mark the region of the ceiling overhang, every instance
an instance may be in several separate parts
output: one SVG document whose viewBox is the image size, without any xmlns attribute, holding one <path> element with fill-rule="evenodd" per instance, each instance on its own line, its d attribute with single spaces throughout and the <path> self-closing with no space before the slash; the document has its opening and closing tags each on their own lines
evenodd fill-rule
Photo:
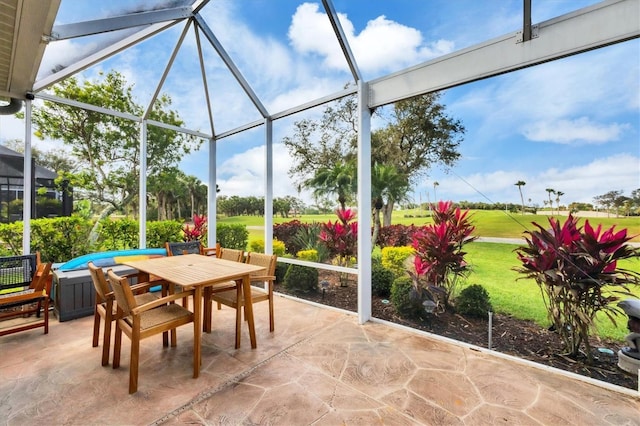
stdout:
<svg viewBox="0 0 640 426">
<path fill-rule="evenodd" d="M 26 93 L 31 91 L 44 53 L 45 47 L 60 5 L 60 0 L 0 0 L 0 98 L 8 98 L 25 99 Z"/>
</svg>

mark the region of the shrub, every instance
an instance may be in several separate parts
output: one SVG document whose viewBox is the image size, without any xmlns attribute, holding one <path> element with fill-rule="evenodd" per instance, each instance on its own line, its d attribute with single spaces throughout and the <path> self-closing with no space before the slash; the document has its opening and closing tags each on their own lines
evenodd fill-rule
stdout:
<svg viewBox="0 0 640 426">
<path fill-rule="evenodd" d="M 308 227 L 308 225 L 297 220 L 290 221 L 280 224 L 275 224 L 273 227 L 273 236 L 284 243 L 288 254 L 295 255 L 299 251 L 305 248 L 294 241 L 294 236 L 298 233 L 300 229 Z"/>
<path fill-rule="evenodd" d="M 265 253 L 265 246 L 264 239 L 254 239 L 249 244 L 249 250 L 252 252 Z M 285 248 L 285 244 L 281 241 L 274 239 L 272 243 L 273 254 L 275 254 L 279 256 L 283 256 L 286 252 Z"/>
<path fill-rule="evenodd" d="M 73 258 L 90 252 L 92 248 L 90 246 L 88 237 L 93 226 L 93 222 L 77 216 L 71 216 L 69 217 L 64 217 L 41 219 L 36 219 L 31 221 L 31 252 L 40 251 L 41 255 L 43 261 L 56 262 L 63 262 Z M 19 229 L 22 233 L 22 222 Z"/>
<path fill-rule="evenodd" d="M 393 272 L 396 277 L 404 275 L 406 270 L 405 261 L 414 253 L 414 249 L 408 245 L 404 247 L 384 247 L 381 252 L 381 257 L 382 265 Z"/>
<path fill-rule="evenodd" d="M 407 225 L 398 224 L 394 225 L 391 225 L 380 228 L 376 244 L 381 247 L 396 247 L 409 246 L 411 243 L 413 234 L 418 228 L 413 225 Z"/>
<path fill-rule="evenodd" d="M 463 289 L 456 299 L 456 309 L 460 314 L 473 317 L 485 318 L 488 312 L 492 310 L 489 294 L 484 287 L 478 284 L 474 284 Z"/>
<path fill-rule="evenodd" d="M 390 300 L 395 309 L 400 315 L 408 318 L 417 319 L 424 317 L 425 311 L 420 300 L 412 296 L 413 288 L 413 280 L 408 276 L 403 276 L 395 279 L 391 285 Z"/>
<path fill-rule="evenodd" d="M 318 262 L 318 254 L 317 250 L 313 249 L 308 249 L 310 250 L 302 250 L 296 253 L 296 257 L 301 260 L 309 261 L 314 262 Z"/>
<path fill-rule="evenodd" d="M 217 242 L 223 247 L 228 248 L 242 250 L 246 250 L 248 242 L 249 233 L 245 225 L 237 224 L 217 224 L 216 231 Z"/>
<path fill-rule="evenodd" d="M 167 220 L 163 221 L 151 221 L 146 223 L 146 235 L 147 247 L 156 248 L 164 247 L 165 242 L 174 242 L 182 240 L 182 223 L 175 220 Z"/>
<path fill-rule="evenodd" d="M 326 245 L 321 242 L 320 235 L 323 224 L 316 222 L 314 222 L 304 227 L 300 227 L 292 238 L 291 243 L 296 247 L 300 247 L 298 251 L 315 249 L 317 253 L 317 258 L 316 262 L 324 262 L 329 258 L 331 254 Z"/>
<path fill-rule="evenodd" d="M 135 249 L 139 247 L 139 240 L 138 236 L 139 230 L 138 221 L 129 218 L 115 219 L 107 218 L 100 221 L 98 233 L 98 242 L 100 243 L 101 249 L 106 251 L 113 250 Z"/>
<path fill-rule="evenodd" d="M 629 285 L 640 285 L 640 272 L 618 268 L 617 261 L 624 259 L 637 258 L 640 254 L 640 249 L 634 248 L 626 243 L 632 238 L 627 236 L 627 230 L 614 231 L 614 226 L 603 232 L 600 225 L 595 230 L 587 220 L 583 228 L 577 226 L 578 219 L 570 215 L 563 224 L 555 218 L 549 218 L 549 230 L 533 222 L 537 230 L 525 232 L 527 245 L 516 248 L 517 255 L 523 265 L 515 270 L 536 281 L 540 288 L 549 317 L 556 331 L 560 334 L 567 352 L 570 356 L 577 357 L 583 344 L 588 358 L 592 358 L 589 337 L 596 314 L 602 310 L 615 325 L 613 315 L 622 313 L 613 303 L 618 298 L 615 294 L 635 297 L 629 291 Z"/>
<path fill-rule="evenodd" d="M 394 279 L 394 275 L 392 271 L 384 267 L 380 262 L 377 261 L 372 263 L 371 278 L 372 294 L 379 297 L 390 297 L 391 287 Z"/>
<path fill-rule="evenodd" d="M 318 285 L 319 274 L 317 269 L 309 267 L 290 264 L 284 278 L 284 285 L 286 289 L 295 293 L 308 293 L 317 291 Z"/>
<path fill-rule="evenodd" d="M 276 263 L 275 275 L 276 279 L 275 282 L 278 283 L 282 283 L 284 282 L 284 278 L 288 269 L 289 265 L 290 264 L 279 262 Z"/>
</svg>

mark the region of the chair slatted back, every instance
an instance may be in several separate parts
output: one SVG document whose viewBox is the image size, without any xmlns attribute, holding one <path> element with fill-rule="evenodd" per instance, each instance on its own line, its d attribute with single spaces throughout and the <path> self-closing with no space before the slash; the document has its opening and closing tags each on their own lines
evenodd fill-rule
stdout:
<svg viewBox="0 0 640 426">
<path fill-rule="evenodd" d="M 101 268 L 96 266 L 93 262 L 88 262 L 88 267 L 96 293 L 98 294 L 101 302 L 105 301 L 111 292 L 111 290 L 104 274 Z"/>
<path fill-rule="evenodd" d="M 226 248 L 221 248 L 219 258 L 222 259 L 234 261 L 238 262 L 242 262 L 244 255 L 244 251 L 242 250 Z"/>
<path fill-rule="evenodd" d="M 131 312 L 137 305 L 135 298 L 126 277 L 119 277 L 113 270 L 109 269 L 107 274 L 109 282 L 114 293 L 118 306 L 123 312 L 125 316 L 129 316 Z"/>
<path fill-rule="evenodd" d="M 167 256 L 173 256 L 187 254 L 203 254 L 203 249 L 202 244 L 198 241 L 189 241 L 187 242 L 166 242 L 165 247 L 167 251 Z"/>
<path fill-rule="evenodd" d="M 277 262 L 277 255 L 269 255 L 267 254 L 250 252 L 247 256 L 246 263 L 258 266 L 263 266 L 266 270 L 266 272 L 258 272 L 250 274 L 256 276 L 265 276 L 263 275 L 271 276 L 275 275 L 276 264 Z"/>
</svg>

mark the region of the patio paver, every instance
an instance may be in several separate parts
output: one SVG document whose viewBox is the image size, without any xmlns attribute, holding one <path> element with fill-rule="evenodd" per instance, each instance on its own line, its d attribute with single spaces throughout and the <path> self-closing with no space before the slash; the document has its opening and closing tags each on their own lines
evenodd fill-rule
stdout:
<svg viewBox="0 0 640 426">
<path fill-rule="evenodd" d="M 527 363 L 420 332 L 377 322 L 359 325 L 354 315 L 276 296 L 276 332 L 269 333 L 267 304 L 255 304 L 258 350 L 250 350 L 247 328 L 243 329 L 242 349 L 234 350 L 234 309 L 215 310 L 213 333 L 203 335 L 203 363 L 199 379 L 192 379 L 191 330 L 187 327 L 178 330 L 178 348 L 162 348 L 161 339 L 149 339 L 142 342 L 138 393 L 128 395 L 128 341 L 124 341 L 121 367 L 117 370 L 100 365 L 101 348 L 91 348 L 92 316 L 62 323 L 53 318 L 48 336 L 38 330 L 0 337 L 0 425 L 177 424 L 371 425 L 464 424 L 470 425 L 503 423 L 522 424 L 640 425 L 640 394 L 627 389 L 585 380 L 548 368 L 538 368 Z"/>
</svg>

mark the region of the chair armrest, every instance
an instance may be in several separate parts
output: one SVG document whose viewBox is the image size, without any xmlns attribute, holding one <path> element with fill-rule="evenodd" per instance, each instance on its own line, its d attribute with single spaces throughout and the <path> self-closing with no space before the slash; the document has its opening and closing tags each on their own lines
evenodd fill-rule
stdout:
<svg viewBox="0 0 640 426">
<path fill-rule="evenodd" d="M 203 255 L 208 256 L 216 256 L 217 254 L 217 248 L 215 247 L 205 247 L 207 248 L 203 248 L 202 253 Z"/>
<path fill-rule="evenodd" d="M 46 294 L 49 296 L 51 296 L 53 278 L 53 274 L 51 273 L 46 277 L 45 288 Z"/>
<path fill-rule="evenodd" d="M 136 315 L 154 308 L 165 305 L 170 302 L 190 296 L 194 294 L 194 290 L 186 291 L 169 295 L 144 304 L 136 307 L 131 310 L 132 314 Z"/>
<path fill-rule="evenodd" d="M 160 286 L 164 287 L 170 284 L 166 281 L 162 280 L 157 280 L 159 281 L 153 281 L 137 283 L 137 284 L 130 285 L 131 290 L 136 294 L 138 294 L 141 292 L 149 291 L 152 287 Z"/>
<path fill-rule="evenodd" d="M 265 275 L 263 276 L 251 276 L 251 281 L 275 281 L 276 277 L 274 276 Z"/>
<path fill-rule="evenodd" d="M 148 282 L 151 281 L 149 273 L 141 271 L 137 271 L 139 272 L 134 272 L 127 274 L 119 275 L 122 277 L 126 278 L 130 281 L 132 278 L 136 278 L 136 281 L 140 283 L 144 282 Z"/>
</svg>

